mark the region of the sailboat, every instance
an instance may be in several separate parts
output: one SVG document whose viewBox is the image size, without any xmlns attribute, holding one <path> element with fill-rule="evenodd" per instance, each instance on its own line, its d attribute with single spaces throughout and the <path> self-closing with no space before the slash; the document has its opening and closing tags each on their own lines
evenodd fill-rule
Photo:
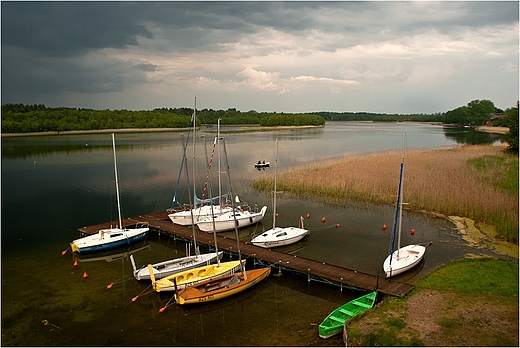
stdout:
<svg viewBox="0 0 520 348">
<path fill-rule="evenodd" d="M 237 215 L 234 215 L 234 226 L 241 271 L 231 275 L 226 275 L 214 277 L 187 287 L 183 290 L 176 293 L 176 300 L 178 304 L 190 304 L 214 301 L 228 297 L 248 289 L 264 279 L 271 273 L 271 267 L 249 270 L 245 271 L 245 265 L 242 261 L 238 231 Z M 216 240 L 216 219 L 214 216 L 213 232 Z M 228 167 L 227 173 L 229 182 L 231 187 L 231 181 Z M 231 199 L 234 191 L 231 189 Z M 232 209 L 234 207 L 232 202 Z"/>
<path fill-rule="evenodd" d="M 152 282 L 152 286 L 157 292 L 172 291 L 177 291 L 201 281 L 217 276 L 232 274 L 240 269 L 241 265 L 240 261 L 219 262 L 223 252 L 219 252 L 217 242 L 216 235 L 214 235 L 215 241 L 215 255 L 217 264 L 207 264 L 203 266 L 192 268 L 172 274 L 161 279 L 155 279 L 156 269 L 152 264 L 147 266 L 147 273 Z M 192 219 L 193 237 L 196 244 L 196 236 L 194 215 L 192 214 Z M 184 147 L 184 157 L 186 157 L 186 147 Z M 210 171 L 212 166 L 208 165 L 208 174 Z M 189 186 L 189 177 L 186 172 L 188 184 Z M 213 204 L 208 207 L 213 209 Z M 211 193 L 211 185 L 209 185 L 210 189 L 210 195 Z M 208 175 L 208 181 L 210 180 Z"/>
<path fill-rule="evenodd" d="M 426 251 L 426 247 L 421 245 L 409 245 L 402 247 L 400 245 L 401 241 L 402 223 L 402 201 L 403 187 L 404 165 L 406 134 L 403 137 L 403 148 L 402 161 L 400 167 L 400 178 L 399 182 L 395 216 L 391 243 L 390 252 L 383 264 L 383 269 L 387 277 L 391 277 L 407 271 L 419 264 L 423 258 Z M 397 246 L 395 249 L 395 239 L 397 237 Z"/>
<path fill-rule="evenodd" d="M 260 221 L 265 215 L 268 206 L 264 206 L 258 211 L 252 211 L 247 205 L 243 204 L 237 196 L 235 196 L 235 201 L 238 205 L 236 208 L 232 203 L 232 208 L 230 211 L 226 212 L 221 211 L 197 222 L 197 225 L 201 231 L 208 232 L 213 232 L 211 231 L 219 232 L 230 231 L 236 228 L 243 228 L 254 224 Z M 229 178 L 229 166 L 224 139 L 218 139 L 224 142 L 224 151 L 228 176 Z M 232 189 L 230 194 L 233 195 Z"/>
<path fill-rule="evenodd" d="M 193 256 L 189 255 L 187 256 L 156 263 L 151 265 L 151 267 L 145 266 L 138 268 L 135 262 L 133 255 L 130 255 L 130 260 L 132 265 L 134 277 L 138 280 L 151 280 L 151 275 L 152 273 L 155 279 L 159 279 L 185 271 L 210 265 L 220 260 L 223 256 L 223 252 L 210 253 L 200 254 L 197 244 L 195 228 L 195 218 L 193 210 L 189 210 L 193 232 L 193 239 L 195 247 L 195 255 Z M 186 144 L 183 147 L 183 163 L 186 159 Z M 186 179 L 189 187 L 189 175 L 186 169 Z"/>
<path fill-rule="evenodd" d="M 273 228 L 257 236 L 251 240 L 252 244 L 260 247 L 267 248 L 283 246 L 292 244 L 298 242 L 311 232 L 308 230 L 303 228 L 303 217 L 300 217 L 300 227 L 276 227 L 276 214 L 277 180 L 276 180 L 278 156 L 278 139 L 276 139 L 276 154 L 274 174 L 273 212 Z"/>
<path fill-rule="evenodd" d="M 231 211 L 231 209 L 221 204 L 212 208 L 209 204 L 210 203 L 225 197 L 225 195 L 220 195 L 217 197 L 207 199 L 201 198 L 203 199 L 198 198 L 196 192 L 195 180 L 194 179 L 193 191 L 194 205 L 187 209 L 167 214 L 171 221 L 175 224 L 186 226 L 190 225 L 192 222 L 192 215 L 196 222 L 202 219 L 212 216 L 212 214 L 220 214 L 222 208 L 222 213 Z M 195 102 L 194 112 L 192 116 L 191 125 L 190 125 L 193 130 L 193 175 L 195 176 L 195 148 L 196 136 L 195 138 L 197 113 L 196 104 L 196 97 Z M 177 192 L 177 188 L 174 194 L 172 206 L 178 203 Z M 185 158 L 183 157 L 179 174 L 186 163 Z M 189 132 L 184 146 L 186 147 L 189 140 Z M 178 187 L 179 183 L 179 179 L 176 186 Z"/>
<path fill-rule="evenodd" d="M 180 272 L 213 264 L 222 258 L 223 254 L 222 250 L 216 254 L 214 252 L 202 254 L 197 253 L 196 255 L 177 258 L 152 264 L 152 271 L 156 279 L 160 279 Z M 130 255 L 130 260 L 132 265 L 134 277 L 138 280 L 150 280 L 150 269 L 146 266 L 138 268 L 133 256 L 134 255 Z"/>
<path fill-rule="evenodd" d="M 241 263 L 238 259 L 234 261 L 220 262 L 179 272 L 169 276 L 164 277 L 161 279 L 155 279 L 152 265 L 148 264 L 148 273 L 150 277 L 153 289 L 157 292 L 168 292 L 181 290 L 185 288 L 206 280 L 221 276 L 233 274 L 241 269 Z"/>
<path fill-rule="evenodd" d="M 115 136 L 112 132 L 113 155 L 114 159 L 115 182 L 117 201 L 119 222 L 119 226 L 115 228 L 105 229 L 100 230 L 95 234 L 74 240 L 70 244 L 73 252 L 84 253 L 102 251 L 126 245 L 142 240 L 146 237 L 149 230 L 148 223 L 137 223 L 135 228 L 127 228 L 123 227 L 121 212 L 119 191 L 119 187 L 116 156 L 115 141 Z"/>
</svg>

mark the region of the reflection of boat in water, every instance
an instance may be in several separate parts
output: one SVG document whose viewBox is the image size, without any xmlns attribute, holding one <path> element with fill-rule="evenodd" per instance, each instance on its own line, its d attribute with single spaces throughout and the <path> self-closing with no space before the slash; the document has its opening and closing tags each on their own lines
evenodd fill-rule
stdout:
<svg viewBox="0 0 520 348">
<path fill-rule="evenodd" d="M 103 261 L 110 262 L 125 258 L 134 253 L 145 250 L 148 251 L 150 250 L 150 244 L 145 241 L 144 245 L 138 246 L 134 245 L 132 248 L 126 247 L 117 248 L 109 251 L 91 252 L 93 253 L 84 254 L 72 253 L 74 261 L 82 262 Z"/>
</svg>

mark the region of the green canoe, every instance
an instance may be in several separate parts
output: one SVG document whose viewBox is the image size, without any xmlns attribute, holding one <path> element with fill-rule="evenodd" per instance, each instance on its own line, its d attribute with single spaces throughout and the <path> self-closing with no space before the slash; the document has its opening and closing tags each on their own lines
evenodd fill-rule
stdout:
<svg viewBox="0 0 520 348">
<path fill-rule="evenodd" d="M 339 307 L 329 314 L 318 327 L 320 337 L 325 339 L 342 332 L 344 324 L 346 321 L 363 312 L 368 309 L 373 307 L 377 296 L 377 291 L 375 291 L 355 299 Z"/>
</svg>

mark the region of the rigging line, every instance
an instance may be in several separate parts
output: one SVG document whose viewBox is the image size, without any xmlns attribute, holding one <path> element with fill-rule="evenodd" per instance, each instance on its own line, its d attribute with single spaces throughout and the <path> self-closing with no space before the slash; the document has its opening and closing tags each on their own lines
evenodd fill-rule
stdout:
<svg viewBox="0 0 520 348">
<path fill-rule="evenodd" d="M 180 183 L 182 170 L 185 164 L 185 157 L 183 156 L 182 158 L 178 176 L 177 181 L 176 187 L 174 193 L 174 195 L 172 199 L 172 207 L 170 208 L 174 208 L 174 204 L 177 203 L 178 205 L 178 190 Z M 183 147 L 187 147 L 189 140 L 190 133 L 193 126 L 194 118 L 194 114 L 192 114 L 192 116 L 188 130 L 188 132 L 185 143 L 184 145 L 184 141 L 182 141 L 183 145 Z M 184 134 L 181 134 L 182 138 L 184 138 Z"/>
</svg>

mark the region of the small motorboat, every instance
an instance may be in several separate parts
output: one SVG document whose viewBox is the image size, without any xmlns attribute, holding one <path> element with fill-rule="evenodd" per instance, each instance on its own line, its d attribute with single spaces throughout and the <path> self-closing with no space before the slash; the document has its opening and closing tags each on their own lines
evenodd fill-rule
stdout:
<svg viewBox="0 0 520 348">
<path fill-rule="evenodd" d="M 263 168 L 270 167 L 270 162 L 266 161 L 268 162 L 264 161 L 266 160 L 262 161 L 259 160 L 256 164 L 255 162 L 255 168 L 259 169 Z"/>
</svg>

